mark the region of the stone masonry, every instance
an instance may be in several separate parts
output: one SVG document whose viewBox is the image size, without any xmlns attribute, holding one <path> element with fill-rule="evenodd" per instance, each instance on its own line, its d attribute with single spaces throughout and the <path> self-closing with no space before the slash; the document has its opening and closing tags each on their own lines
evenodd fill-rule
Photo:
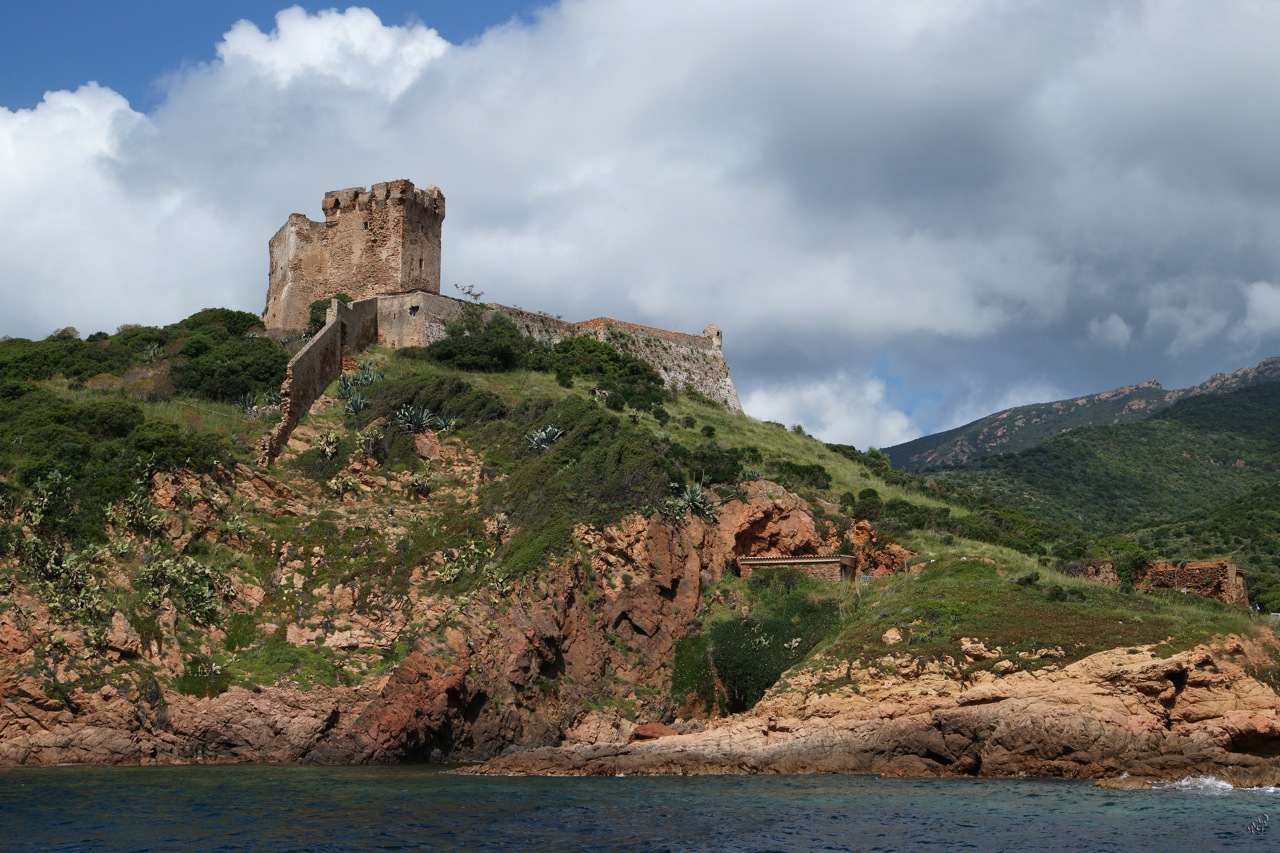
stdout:
<svg viewBox="0 0 1280 853">
<path fill-rule="evenodd" d="M 325 220 L 322 224 L 295 212 L 270 240 L 270 269 L 264 323 L 269 331 L 286 334 L 299 332 L 307 326 L 309 307 L 313 301 L 345 293 L 357 300 L 414 289 L 439 294 L 442 223 L 445 215 L 445 198 L 437 186 L 418 190 L 410 180 L 398 180 L 361 187 L 326 192 L 322 205 Z"/>
</svg>

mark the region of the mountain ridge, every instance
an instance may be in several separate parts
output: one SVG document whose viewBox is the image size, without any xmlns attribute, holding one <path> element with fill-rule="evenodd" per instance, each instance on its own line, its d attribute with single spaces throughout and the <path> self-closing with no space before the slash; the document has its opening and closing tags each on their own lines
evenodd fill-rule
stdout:
<svg viewBox="0 0 1280 853">
<path fill-rule="evenodd" d="M 958 427 L 918 438 L 881 450 L 898 470 L 913 471 L 952 467 L 997 454 L 1012 453 L 1038 446 L 1051 437 L 1085 427 L 1130 423 L 1146 419 L 1185 399 L 1201 395 L 1234 390 L 1269 381 L 1280 380 L 1280 357 L 1271 357 L 1252 367 L 1242 367 L 1229 373 L 1216 373 L 1197 385 L 1182 389 L 1166 390 L 1156 379 L 1093 394 L 1005 409 Z"/>
</svg>

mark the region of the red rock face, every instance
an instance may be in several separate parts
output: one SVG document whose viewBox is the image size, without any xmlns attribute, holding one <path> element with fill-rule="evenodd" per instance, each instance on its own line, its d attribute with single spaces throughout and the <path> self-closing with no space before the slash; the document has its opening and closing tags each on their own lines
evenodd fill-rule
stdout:
<svg viewBox="0 0 1280 853">
<path fill-rule="evenodd" d="M 741 554 L 828 554 L 839 541 L 832 526 L 815 520 L 808 503 L 774 483 L 753 482 L 747 499 L 723 505 L 718 523 L 634 516 L 607 530 L 580 528 L 574 535 L 589 558 L 551 567 L 507 590 L 483 589 L 453 600 L 424 593 L 411 584 L 409 601 L 380 615 L 362 614 L 347 586 L 323 586 L 316 612 L 339 624 L 340 630 L 312 621 L 265 626 L 296 645 L 319 644 L 351 652 L 389 648 L 398 637 L 412 642 L 412 651 L 389 672 L 351 687 L 294 689 L 285 677 L 251 690 L 233 689 L 209 700 L 177 694 L 166 686 L 185 667 L 172 605 L 159 609 L 157 637 L 140 637 L 125 618 L 113 619 L 104 644 L 110 666 L 128 667 L 135 660 L 156 668 L 161 677 L 144 690 L 125 679 L 100 691 L 49 697 L 44 680 L 13 675 L 34 665 L 38 644 L 62 630 L 70 647 L 62 668 L 91 656 L 86 637 L 55 625 L 35 597 L 28 600 L 38 617 L 20 623 L 12 610 L 0 616 L 0 764 L 244 761 L 380 762 L 485 759 L 513 746 L 553 745 L 567 739 L 622 742 L 673 714 L 669 675 L 676 641 L 701 612 L 703 590 L 720 580 Z M 151 485 L 152 501 L 170 514 L 162 534 L 175 543 L 216 536 L 215 510 L 233 494 L 269 513 L 306 517 L 319 495 L 302 493 L 263 472 L 241 466 L 217 481 L 182 475 L 157 477 Z M 306 588 L 306 572 L 325 558 L 323 547 L 305 550 L 278 543 L 279 568 L 266 586 L 237 580 L 232 608 L 252 613 L 269 595 Z M 851 533 L 868 567 L 900 565 L 902 555 L 879 545 L 865 523 Z M 434 444 L 427 453 L 463 472 L 480 465 L 465 449 Z M 361 489 L 400 488 L 400 483 L 352 472 Z"/>
</svg>

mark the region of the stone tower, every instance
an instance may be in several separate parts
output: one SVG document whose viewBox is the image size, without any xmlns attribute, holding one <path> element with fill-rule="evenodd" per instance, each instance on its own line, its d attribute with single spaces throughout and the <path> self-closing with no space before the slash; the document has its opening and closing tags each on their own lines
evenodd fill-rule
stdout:
<svg viewBox="0 0 1280 853">
<path fill-rule="evenodd" d="M 322 203 L 325 220 L 322 224 L 295 212 L 270 240 L 269 286 L 263 320 L 269 332 L 294 333 L 306 327 L 311 302 L 345 292 L 356 300 L 418 289 L 439 295 L 442 221 L 445 215 L 445 198 L 437 186 L 417 190 L 410 180 L 397 180 L 373 185 L 327 192 Z"/>
</svg>

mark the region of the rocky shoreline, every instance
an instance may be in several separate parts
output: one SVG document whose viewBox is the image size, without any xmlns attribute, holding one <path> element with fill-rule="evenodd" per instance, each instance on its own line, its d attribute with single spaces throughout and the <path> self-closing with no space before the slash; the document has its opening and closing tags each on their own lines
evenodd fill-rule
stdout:
<svg viewBox="0 0 1280 853">
<path fill-rule="evenodd" d="M 761 480 L 722 507 L 715 522 L 635 516 L 603 530 L 580 527 L 573 536 L 589 561 L 570 561 L 508 589 L 477 589 L 462 595 L 442 594 L 427 581 L 447 560 L 438 554 L 413 572 L 407 594 L 379 607 L 355 607 L 356 588 L 324 579 L 325 549 L 272 541 L 277 564 L 268 578 L 234 577 L 230 612 L 253 617 L 280 649 L 328 649 L 350 678 L 331 686 L 293 683 L 287 670 L 262 683 L 201 696 L 174 689 L 186 670 L 224 645 L 224 630 L 182 623 L 172 600 L 164 600 L 146 637 L 117 611 L 100 639 L 58 620 L 29 584 L 14 584 L 0 623 L 0 766 L 72 763 L 149 765 L 210 762 L 393 763 L 484 761 L 462 772 L 549 775 L 816 773 L 864 773 L 891 776 L 1037 776 L 1137 781 L 1208 775 L 1239 785 L 1280 785 L 1280 740 L 1274 634 L 1264 629 L 1161 658 L 1158 646 L 1109 649 L 1074 661 L 1059 647 L 1005 654 L 972 636 L 926 655 L 905 652 L 910 624 L 886 629 L 872 660 L 815 656 L 787 673 L 750 712 L 708 720 L 670 694 L 676 640 L 691 631 L 735 555 L 769 553 L 812 554 L 837 546 L 841 535 L 796 494 Z M 259 472 L 239 468 L 221 479 L 156 476 L 151 501 L 171 513 L 165 535 L 178 544 L 212 536 L 216 509 L 237 499 L 265 511 L 303 518 L 325 504 Z M 360 481 L 363 497 L 344 497 L 342 508 L 382 535 L 399 535 L 377 500 L 402 485 L 365 473 Z M 861 521 L 846 532 L 868 568 L 901 573 L 911 553 L 878 539 Z M 461 449 L 451 463 L 475 483 L 480 463 Z M 404 655 L 381 671 L 371 666 L 394 643 L 404 644 Z M 307 611 L 271 605 L 305 599 Z M 248 551 L 240 533 L 225 544 Z M 179 495 L 193 495 L 194 507 L 184 510 Z"/>
<path fill-rule="evenodd" d="M 1030 776 L 1105 780 L 1119 788 L 1204 774 L 1244 787 L 1280 784 L 1280 731 L 1276 692 L 1248 672 L 1266 659 L 1261 643 L 1234 638 L 1161 659 L 1148 648 L 1105 651 L 1064 667 L 990 677 L 968 684 L 954 677 L 954 665 L 922 662 L 905 656 L 844 674 L 860 687 L 821 692 L 806 690 L 832 674 L 819 669 L 806 671 L 775 690 L 751 713 L 713 723 L 704 731 L 630 742 L 580 743 L 513 753 L 461 771 L 484 774 L 600 775 L 680 775 L 778 773 L 862 773 L 889 776 Z M 888 676 L 886 663 L 898 670 Z"/>
</svg>

